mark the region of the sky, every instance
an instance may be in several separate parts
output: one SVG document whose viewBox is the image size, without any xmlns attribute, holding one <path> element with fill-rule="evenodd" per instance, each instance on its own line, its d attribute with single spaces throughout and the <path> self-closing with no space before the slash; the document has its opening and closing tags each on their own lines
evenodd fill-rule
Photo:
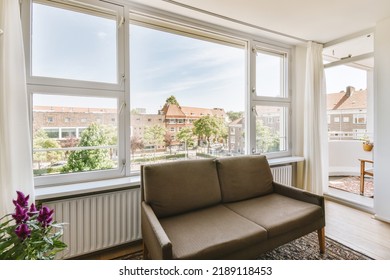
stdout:
<svg viewBox="0 0 390 280">
<path fill-rule="evenodd" d="M 367 88 L 367 71 L 348 66 L 341 65 L 325 69 L 327 93 L 335 93 L 339 92 L 343 90 L 345 91 L 347 86 L 353 86 L 356 90 L 365 89 Z"/>
<path fill-rule="evenodd" d="M 145 108 L 148 113 L 157 113 L 170 95 L 174 95 L 180 105 L 207 108 L 222 108 L 226 111 L 244 111 L 246 61 L 244 48 L 170 33 L 131 24 L 130 33 L 130 84 L 131 108 Z M 115 83 L 118 75 L 116 32 L 117 26 L 115 18 L 101 17 L 63 10 L 48 6 L 34 3 L 33 24 L 32 69 L 33 75 L 40 76 Z M 343 66 L 326 69 L 327 93 L 338 92 L 351 85 L 358 89 L 366 89 L 366 72 Z M 54 95 L 34 95 L 34 105 L 94 106 L 115 107 L 114 99 L 59 98 Z M 261 70 L 261 83 L 256 84 L 262 92 L 272 91 L 278 83 L 275 79 L 275 71 L 266 71 L 275 68 L 279 60 L 269 59 L 260 55 L 262 64 Z"/>
<path fill-rule="evenodd" d="M 165 100 L 171 95 L 175 96 L 180 105 L 207 108 L 223 108 L 227 111 L 244 111 L 245 91 L 245 49 L 197 39 L 156 30 L 135 25 L 131 25 L 130 36 L 130 64 L 131 104 L 132 108 L 146 108 L 149 113 L 156 113 L 165 104 Z"/>
</svg>

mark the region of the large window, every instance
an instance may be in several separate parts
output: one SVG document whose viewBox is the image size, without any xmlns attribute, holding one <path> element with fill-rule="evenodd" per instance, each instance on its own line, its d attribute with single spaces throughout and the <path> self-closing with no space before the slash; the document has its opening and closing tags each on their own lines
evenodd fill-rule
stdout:
<svg viewBox="0 0 390 280">
<path fill-rule="evenodd" d="M 257 50 L 256 57 L 256 92 L 257 96 L 270 97 L 287 97 L 288 92 L 285 90 L 286 82 L 285 84 L 286 66 L 286 53 L 274 53 L 269 51 L 265 51 L 260 49 L 261 50 Z"/>
<path fill-rule="evenodd" d="M 198 35 L 181 33 L 174 29 L 164 31 L 145 25 L 140 25 L 136 22 L 130 26 L 130 43 L 131 125 L 132 129 L 131 142 L 132 157 L 131 164 L 132 171 L 138 171 L 141 163 L 192 158 L 205 158 L 241 154 L 245 152 L 244 134 L 245 88 L 245 65 L 246 55 L 244 43 L 236 44 L 228 41 L 214 40 Z M 228 133 L 235 129 L 240 129 L 241 133 L 234 135 Z"/>
<path fill-rule="evenodd" d="M 289 109 L 288 106 L 281 106 L 277 105 L 273 106 L 262 106 L 258 105 L 255 107 L 256 113 L 256 151 L 261 153 L 265 153 L 284 152 L 288 151 L 288 113 Z"/>
<path fill-rule="evenodd" d="M 96 179 L 109 178 L 126 175 L 123 166 L 126 165 L 124 107 L 126 103 L 124 86 L 122 77 L 125 73 L 123 48 L 124 28 L 122 23 L 123 7 L 97 2 L 95 7 L 74 2 L 67 4 L 51 1 L 32 1 L 30 16 L 31 27 L 30 42 L 27 59 L 28 69 L 28 91 L 30 95 L 32 123 L 33 165 L 36 185 L 58 184 Z"/>
<path fill-rule="evenodd" d="M 33 148 L 34 173 L 36 176 L 49 175 L 53 175 L 89 171 L 113 169 L 118 167 L 118 125 L 116 121 L 112 121 L 112 119 L 117 119 L 118 112 L 117 107 L 117 100 L 112 98 L 103 98 L 41 94 L 35 93 L 33 96 Z M 53 121 L 49 123 L 45 122 L 48 116 L 52 116 Z M 104 120 L 98 123 L 97 119 Z M 71 120 L 66 123 L 66 119 Z M 84 123 L 83 120 L 89 120 Z"/>
<path fill-rule="evenodd" d="M 260 153 L 266 153 L 271 157 L 290 154 L 289 138 L 290 128 L 289 130 L 291 103 L 291 99 L 288 88 L 288 49 L 277 49 L 271 50 L 260 44 L 255 49 L 255 58 L 256 62 L 255 75 L 255 86 L 254 90 L 257 95 L 252 95 L 252 110 L 255 119 L 254 134 L 251 138 L 255 141 L 253 152 Z"/>
<path fill-rule="evenodd" d="M 81 12 L 77 9 L 67 9 L 62 6 L 54 6 L 33 2 L 32 27 L 32 75 L 37 76 L 89 81 L 113 83 L 117 83 L 117 24 L 115 15 L 97 12 L 89 13 L 85 10 Z"/>
<path fill-rule="evenodd" d="M 125 0 L 122 5 L 117 1 L 64 1 L 32 0 L 23 2 L 23 15 L 26 46 L 27 84 L 30 103 L 35 184 L 39 186 L 63 184 L 128 176 L 139 173 L 140 164 L 178 160 L 222 157 L 261 152 L 271 157 L 289 154 L 289 126 L 291 110 L 291 99 L 288 88 L 288 49 L 255 43 L 244 34 L 240 37 L 213 31 L 213 29 L 195 28 L 130 12 Z"/>
</svg>

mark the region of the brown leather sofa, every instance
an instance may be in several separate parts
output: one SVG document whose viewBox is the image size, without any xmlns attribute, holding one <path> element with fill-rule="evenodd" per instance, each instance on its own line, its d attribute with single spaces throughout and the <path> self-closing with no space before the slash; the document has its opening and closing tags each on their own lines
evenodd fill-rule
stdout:
<svg viewBox="0 0 390 280">
<path fill-rule="evenodd" d="M 324 234 L 325 218 L 324 200 L 322 196 L 315 195 L 295 188 L 282 185 L 274 182 L 267 159 L 262 155 L 224 158 L 180 161 L 142 166 L 141 171 L 142 202 L 141 215 L 145 259 L 254 259 L 263 253 L 311 232 L 317 230 L 321 252 L 325 251 L 325 238 Z"/>
</svg>

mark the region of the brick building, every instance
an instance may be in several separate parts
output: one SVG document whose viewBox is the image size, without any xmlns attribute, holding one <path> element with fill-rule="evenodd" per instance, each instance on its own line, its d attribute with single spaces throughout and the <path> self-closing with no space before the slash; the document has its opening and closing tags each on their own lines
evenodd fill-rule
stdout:
<svg viewBox="0 0 390 280">
<path fill-rule="evenodd" d="M 193 128 L 193 122 L 205 116 L 215 116 L 224 119 L 225 122 L 227 122 L 227 117 L 224 109 L 218 108 L 209 109 L 205 108 L 189 107 L 184 106 L 180 106 L 173 104 L 165 104 L 163 108 L 158 112 L 165 117 L 165 126 L 168 132 L 171 136 L 175 144 L 179 144 L 176 138 L 176 134 L 181 131 L 185 127 Z"/>
<path fill-rule="evenodd" d="M 80 139 L 82 131 L 92 123 L 97 123 L 108 126 L 117 126 L 117 110 L 104 108 L 83 108 L 59 106 L 34 106 L 33 115 L 33 123 L 34 131 L 41 129 L 45 131 L 50 138 L 57 139 L 62 142 L 70 138 Z M 212 109 L 180 106 L 171 104 L 167 104 L 156 114 L 146 114 L 144 109 L 137 109 L 131 112 L 130 124 L 131 128 L 131 135 L 144 140 L 144 133 L 147 128 L 156 125 L 160 125 L 165 128 L 170 135 L 172 141 L 171 145 L 176 145 L 180 144 L 176 139 L 176 134 L 184 127 L 193 127 L 193 122 L 198 119 L 204 116 L 215 116 L 223 118 L 226 122 L 227 117 L 224 110 L 216 108 Z M 157 149 L 165 149 L 165 145 L 161 144 Z M 144 143 L 147 148 L 149 143 Z"/>
<path fill-rule="evenodd" d="M 367 131 L 367 90 L 356 90 L 352 87 L 347 87 L 346 91 L 342 91 L 338 93 L 327 94 L 327 112 L 328 124 L 329 140 L 342 140 L 361 139 Z"/>
<path fill-rule="evenodd" d="M 118 118 L 116 109 L 100 108 L 82 108 L 76 107 L 54 106 L 34 106 L 33 115 L 33 128 L 34 132 L 40 129 L 44 130 L 50 138 L 57 139 L 61 141 L 71 138 L 79 138 L 83 130 L 88 127 L 92 123 L 96 123 L 108 126 L 117 126 Z"/>
</svg>

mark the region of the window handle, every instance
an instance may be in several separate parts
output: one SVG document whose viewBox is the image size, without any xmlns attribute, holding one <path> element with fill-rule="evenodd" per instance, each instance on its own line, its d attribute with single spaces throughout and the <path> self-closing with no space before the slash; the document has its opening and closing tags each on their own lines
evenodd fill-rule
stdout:
<svg viewBox="0 0 390 280">
<path fill-rule="evenodd" d="M 127 103 L 123 102 L 122 103 L 119 110 L 119 114 L 120 116 L 122 112 L 124 107 L 127 105 L 125 104 Z"/>
</svg>

